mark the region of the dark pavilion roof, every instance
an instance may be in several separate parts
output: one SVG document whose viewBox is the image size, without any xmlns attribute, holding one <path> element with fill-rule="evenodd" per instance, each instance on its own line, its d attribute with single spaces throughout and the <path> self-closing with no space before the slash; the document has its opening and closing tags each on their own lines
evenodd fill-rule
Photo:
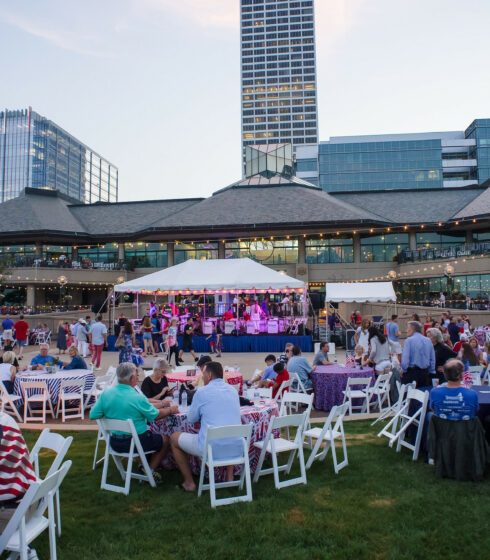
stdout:
<svg viewBox="0 0 490 560">
<path fill-rule="evenodd" d="M 140 239 L 147 235 L 154 237 L 159 233 L 173 237 L 176 233 L 210 235 L 214 232 L 243 232 L 303 229 L 307 230 L 363 226 L 382 227 L 409 224 L 426 224 L 478 218 L 488 220 L 490 213 L 490 188 L 481 187 L 428 190 L 328 194 L 318 187 L 296 177 L 288 178 L 277 176 L 270 178 L 255 176 L 238 182 L 214 193 L 211 197 L 133 202 L 81 204 L 55 191 L 27 188 L 19 197 L 0 204 L 0 239 L 37 240 L 42 241 L 51 239 L 78 240 Z"/>
</svg>

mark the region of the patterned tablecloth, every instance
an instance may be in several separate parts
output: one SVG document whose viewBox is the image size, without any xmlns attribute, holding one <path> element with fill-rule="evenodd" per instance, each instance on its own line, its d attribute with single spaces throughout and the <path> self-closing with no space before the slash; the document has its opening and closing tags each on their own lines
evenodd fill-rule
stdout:
<svg viewBox="0 0 490 560">
<path fill-rule="evenodd" d="M 343 392 L 346 387 L 348 377 L 354 377 L 363 378 L 370 377 L 372 380 L 371 385 L 374 384 L 374 369 L 366 366 L 362 370 L 358 367 L 326 366 L 317 366 L 316 370 L 311 374 L 315 398 L 314 404 L 315 408 L 326 411 L 330 411 L 333 406 L 342 404 L 344 397 Z"/>
<path fill-rule="evenodd" d="M 92 386 L 95 380 L 95 376 L 91 370 L 79 369 L 81 370 L 74 370 L 60 371 L 56 373 L 50 374 L 40 371 L 28 371 L 18 374 L 15 379 L 14 388 L 14 393 L 22 398 L 22 404 L 23 402 L 23 395 L 21 389 L 21 381 L 46 381 L 53 405 L 57 405 L 59 391 L 61 386 L 61 380 L 70 379 L 85 379 L 85 386 L 84 390 L 89 390 Z M 32 391 L 36 393 L 41 391 Z"/>
<path fill-rule="evenodd" d="M 271 418 L 278 415 L 279 411 L 277 403 L 273 400 L 265 399 L 263 403 L 257 406 L 249 406 L 241 407 L 241 416 L 242 424 L 253 424 L 251 440 L 249 451 L 250 467 L 252 472 L 256 470 L 260 452 L 252 443 L 264 440 Z M 170 436 L 174 431 L 179 431 L 196 434 L 200 431 L 200 423 L 191 424 L 187 421 L 187 417 L 186 413 L 181 413 L 164 418 L 159 419 L 149 425 L 152 432 Z M 201 467 L 201 460 L 197 457 L 191 455 L 190 460 L 192 470 L 194 474 L 199 474 Z M 175 469 L 176 465 L 170 452 L 164 462 L 164 468 Z M 217 469 L 217 477 L 221 479 L 224 475 L 224 469 Z M 239 474 L 241 468 L 237 465 L 235 474 Z"/>
<path fill-rule="evenodd" d="M 175 372 L 167 373 L 166 376 L 168 382 L 178 383 L 176 384 L 197 380 L 200 375 L 201 375 L 200 370 L 196 375 L 188 376 L 186 371 L 177 371 Z M 224 374 L 225 380 L 230 384 L 235 385 L 240 384 L 240 388 L 239 393 L 242 394 L 243 382 L 243 377 L 241 373 L 233 371 L 225 371 Z"/>
</svg>

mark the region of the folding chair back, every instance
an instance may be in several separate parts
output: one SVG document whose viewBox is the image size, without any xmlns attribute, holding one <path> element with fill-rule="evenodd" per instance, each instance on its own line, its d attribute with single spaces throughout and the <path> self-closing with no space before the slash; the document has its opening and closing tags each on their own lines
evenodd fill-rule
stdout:
<svg viewBox="0 0 490 560">
<path fill-rule="evenodd" d="M 210 490 L 211 506 L 226 505 L 241 501 L 252 501 L 252 494 L 249 455 L 249 449 L 252 430 L 252 424 L 225 426 L 212 428 L 207 428 L 206 438 L 201 468 L 198 496 L 201 496 L 203 490 Z M 238 456 L 225 459 L 214 459 L 211 442 L 231 438 L 240 438 L 242 442 L 242 453 Z M 243 465 L 241 475 L 239 479 L 228 482 L 216 482 L 214 471 L 215 467 L 227 467 L 225 466 Z M 242 489 L 244 481 L 246 488 L 246 494 L 232 497 L 216 499 L 216 489 L 221 488 L 227 488 L 236 486 Z M 209 484 L 204 484 L 204 477 L 207 466 L 209 473 Z"/>
<path fill-rule="evenodd" d="M 94 382 L 90 388 L 91 389 L 84 390 L 85 400 L 84 404 L 84 408 L 92 407 L 106 388 L 110 388 L 113 384 L 115 376 L 115 372 L 114 375 L 110 374 L 105 374 L 105 375 L 96 377 Z M 89 402 L 94 399 L 93 403 Z"/>
<path fill-rule="evenodd" d="M 254 482 L 257 482 L 260 476 L 273 473 L 276 489 L 300 483 L 307 484 L 303 450 L 304 428 L 306 420 L 306 413 L 301 414 L 273 417 L 269 425 L 265 440 L 254 443 L 254 446 L 260 448 L 261 452 L 254 478 Z M 295 478 L 282 481 L 279 480 L 279 472 L 284 471 L 288 475 L 290 471 L 297 452 L 298 454 L 300 469 L 300 476 Z M 293 441 L 281 438 L 274 438 L 274 431 L 284 428 L 293 428 L 297 428 L 295 437 Z M 288 463 L 281 465 L 278 464 L 278 454 L 282 452 L 288 452 L 289 456 Z M 273 465 L 272 468 L 262 468 L 266 453 L 270 453 Z"/>
<path fill-rule="evenodd" d="M 489 365 L 487 367 L 482 379 L 482 384 L 490 384 L 490 362 Z"/>
<path fill-rule="evenodd" d="M 129 494 L 131 478 L 147 481 L 155 488 L 156 484 L 146 458 L 146 454 L 154 453 L 153 451 L 145 452 L 143 450 L 132 420 L 123 420 L 100 418 L 97 422 L 103 438 L 106 442 L 106 446 L 101 484 L 101 488 L 111 491 L 118 492 L 128 495 Z M 125 433 L 131 436 L 131 440 L 130 447 L 128 452 L 116 452 L 110 445 L 110 437 L 112 431 L 117 431 Z M 121 476 L 125 483 L 123 487 L 107 483 L 107 477 L 109 461 L 111 455 Z M 139 456 L 145 475 L 132 472 L 134 458 Z M 126 471 L 120 458 L 127 458 L 127 466 Z"/>
<path fill-rule="evenodd" d="M 398 400 L 389 407 L 389 408 L 382 411 L 380 415 L 373 421 L 371 425 L 375 424 L 379 421 L 387 418 L 393 414 L 395 415 L 400 410 L 403 405 L 405 401 L 407 392 L 410 387 L 416 389 L 416 382 L 414 381 L 408 384 L 403 384 L 398 381 L 396 381 L 398 393 Z M 396 425 L 392 423 L 392 433 L 396 431 Z M 384 428 L 377 436 L 383 435 Z"/>
<path fill-rule="evenodd" d="M 0 410 L 15 416 L 19 422 L 22 422 L 22 418 L 15 404 L 16 401 L 20 401 L 21 397 L 14 395 L 9 394 L 2 381 L 0 381 Z"/>
<path fill-rule="evenodd" d="M 58 396 L 57 417 L 61 407 L 62 417 L 62 422 L 65 422 L 65 419 L 74 418 L 84 418 L 84 395 L 85 379 L 62 379 L 61 382 L 60 391 Z M 72 402 L 74 401 L 78 401 L 78 406 L 67 408 L 67 402 Z M 71 411 L 75 410 L 75 413 L 67 414 L 67 410 Z"/>
<path fill-rule="evenodd" d="M 282 402 L 282 400 L 283 396 L 289 392 L 285 390 L 290 388 L 291 382 L 290 380 L 286 380 L 281 383 L 281 385 L 278 390 L 274 399 L 278 404 Z"/>
<path fill-rule="evenodd" d="M 299 376 L 296 372 L 289 372 L 290 382 L 291 380 L 290 388 L 290 392 L 306 393 L 306 390 Z"/>
<path fill-rule="evenodd" d="M 39 416 L 35 415 L 36 410 L 31 409 L 30 403 L 42 403 L 41 416 L 42 414 L 42 422 L 45 423 L 46 419 L 46 413 L 49 412 L 54 419 L 55 415 L 54 410 L 47 385 L 44 381 L 21 381 L 21 388 L 24 398 L 24 421 L 26 423 L 30 420 L 36 421 L 40 419 Z"/>
<path fill-rule="evenodd" d="M 472 384 L 475 385 L 481 385 L 482 383 L 481 376 L 482 372 L 483 374 L 484 366 L 472 366 L 468 368 L 468 371 L 472 378 Z"/>
<path fill-rule="evenodd" d="M 335 474 L 337 474 L 342 468 L 348 465 L 348 461 L 345 436 L 343 425 L 343 419 L 347 412 L 349 407 L 348 403 L 338 406 L 334 406 L 331 410 L 325 422 L 323 428 L 313 428 L 305 431 L 304 437 L 310 440 L 309 446 L 312 450 L 306 465 L 306 469 L 310 468 L 315 459 L 323 461 L 331 448 Z M 335 439 L 341 438 L 344 459 L 338 464 L 335 446 Z M 312 447 L 311 439 L 316 439 L 315 446 Z M 320 451 L 322 443 L 325 443 L 324 449 Z"/>
<path fill-rule="evenodd" d="M 50 552 L 50 559 L 56 560 L 56 543 L 55 524 L 54 503 L 53 498 L 71 466 L 72 462 L 67 460 L 59 470 L 54 472 L 43 480 L 31 484 L 18 506 L 15 512 L 0 537 L 0 553 L 4 550 L 19 554 L 22 559 L 28 559 L 28 544 L 47 528 L 49 528 Z M 48 517 L 43 516 L 48 508 Z M 29 519 L 25 518 L 29 511 Z M 17 557 L 13 553 L 10 557 Z"/>
<path fill-rule="evenodd" d="M 300 404 L 305 405 L 306 409 L 307 420 L 308 422 L 313 404 L 314 394 L 308 394 L 291 392 L 287 392 L 282 398 L 279 416 L 285 416 L 292 413 L 292 410 L 298 411 L 299 406 Z"/>
<path fill-rule="evenodd" d="M 343 404 L 348 403 L 349 405 L 349 414 L 353 415 L 353 409 L 357 408 L 359 413 L 370 412 L 370 407 L 369 403 L 370 399 L 369 390 L 371 382 L 371 377 L 363 378 L 348 377 L 345 391 L 343 391 L 344 397 Z M 360 405 L 353 405 L 353 399 L 360 399 L 363 403 Z M 356 386 L 358 387 L 356 389 L 352 388 Z"/>
<path fill-rule="evenodd" d="M 376 398 L 379 411 L 381 412 L 383 408 L 383 404 L 386 402 L 389 409 L 390 405 L 391 405 L 389 391 L 390 393 L 390 382 L 392 373 L 387 373 L 378 375 L 374 387 L 367 389 L 371 400 Z"/>
</svg>

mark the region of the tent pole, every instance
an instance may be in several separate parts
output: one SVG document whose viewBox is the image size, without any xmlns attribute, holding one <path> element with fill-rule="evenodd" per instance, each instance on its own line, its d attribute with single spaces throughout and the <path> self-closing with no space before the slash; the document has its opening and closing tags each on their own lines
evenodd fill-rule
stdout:
<svg viewBox="0 0 490 560">
<path fill-rule="evenodd" d="M 206 301 L 205 297 L 206 293 L 204 289 L 203 296 L 203 322 L 205 321 L 206 317 Z"/>
<path fill-rule="evenodd" d="M 113 290 L 113 295 L 112 310 L 113 308 L 112 324 L 111 331 L 110 331 L 113 335 L 115 332 L 115 316 L 116 298 L 116 293 L 114 289 Z"/>
<path fill-rule="evenodd" d="M 137 294 L 137 320 L 139 320 L 139 291 Z"/>
</svg>

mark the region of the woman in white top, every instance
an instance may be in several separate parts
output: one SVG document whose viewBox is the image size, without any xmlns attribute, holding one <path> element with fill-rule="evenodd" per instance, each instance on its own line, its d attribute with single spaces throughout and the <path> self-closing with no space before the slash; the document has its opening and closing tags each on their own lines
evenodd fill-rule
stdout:
<svg viewBox="0 0 490 560">
<path fill-rule="evenodd" d="M 389 344 L 384 334 L 379 331 L 376 327 L 373 326 L 369 328 L 369 341 L 371 349 L 369 358 L 375 365 L 375 370 L 377 374 L 386 373 L 390 371 L 391 367 Z"/>
<path fill-rule="evenodd" d="M 363 319 L 360 327 L 356 331 L 354 338 L 356 345 L 359 344 L 364 347 L 364 352 L 366 355 L 369 351 L 369 328 L 371 323 L 369 319 Z"/>
<path fill-rule="evenodd" d="M 8 393 L 13 394 L 14 390 L 14 385 L 15 377 L 17 373 L 17 368 L 13 364 L 15 357 L 15 352 L 8 351 L 3 354 L 2 360 L 4 361 L 0 365 L 0 381 L 2 381 Z"/>
</svg>

